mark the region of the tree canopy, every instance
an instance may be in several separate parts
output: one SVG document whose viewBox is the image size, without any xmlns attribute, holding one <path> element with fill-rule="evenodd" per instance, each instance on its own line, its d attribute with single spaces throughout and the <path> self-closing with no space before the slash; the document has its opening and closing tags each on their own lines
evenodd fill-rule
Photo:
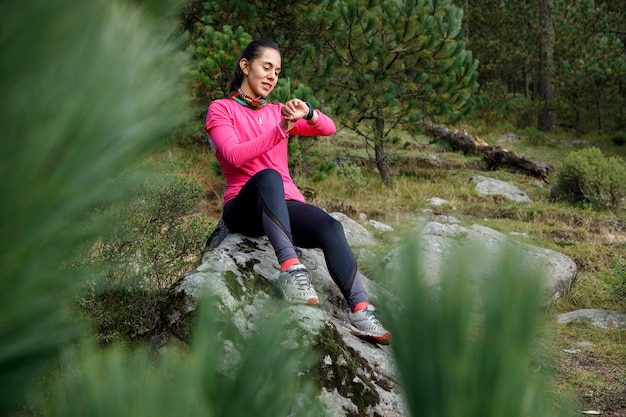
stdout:
<svg viewBox="0 0 626 417">
<path fill-rule="evenodd" d="M 270 37 L 277 41 L 283 50 L 284 74 L 289 78 L 288 91 L 293 93 L 300 83 L 306 85 L 310 96 L 338 117 L 339 122 L 362 137 L 366 148 L 371 151 L 384 183 L 392 186 L 385 144 L 395 140 L 398 130 L 411 131 L 425 121 L 454 124 L 473 111 L 487 122 L 509 123 L 521 129 L 536 125 L 541 131 L 572 127 L 578 135 L 591 131 L 616 131 L 626 128 L 626 13 L 616 0 L 552 0 L 546 1 L 514 0 L 325 0 L 261 2 L 203 1 L 194 0 L 181 12 L 181 24 L 190 34 L 196 58 L 195 91 L 197 100 L 205 104 L 222 93 L 238 47 L 248 38 Z"/>
</svg>

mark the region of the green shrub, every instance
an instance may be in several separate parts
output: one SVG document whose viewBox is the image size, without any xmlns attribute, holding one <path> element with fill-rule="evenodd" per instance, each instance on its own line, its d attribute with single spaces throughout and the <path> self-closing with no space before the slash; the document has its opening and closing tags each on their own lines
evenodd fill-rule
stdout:
<svg viewBox="0 0 626 417">
<path fill-rule="evenodd" d="M 337 170 L 338 166 L 336 163 L 328 159 L 323 159 L 325 160 L 320 161 L 316 170 L 313 176 L 313 181 L 321 181 L 327 178 L 329 175 Z"/>
<path fill-rule="evenodd" d="M 180 275 L 193 267 L 202 251 L 204 242 L 211 228 L 210 219 L 193 215 L 198 204 L 206 194 L 201 185 L 194 181 L 170 174 L 153 176 L 136 186 L 131 199 L 115 205 L 100 213 L 110 226 L 105 234 L 96 242 L 90 245 L 91 263 L 102 271 L 102 279 L 95 280 L 80 299 L 80 305 L 92 320 L 100 342 L 105 343 L 122 338 L 134 340 L 146 334 L 150 329 L 158 311 L 158 304 L 163 293 Z"/>
<path fill-rule="evenodd" d="M 217 159 L 212 159 L 211 162 L 211 170 L 216 177 L 222 177 L 224 176 L 220 165 Z"/>
<path fill-rule="evenodd" d="M 156 417 L 187 416 L 256 416 L 260 417 L 305 416 L 312 417 L 321 416 L 313 382 L 302 373 L 316 358 L 309 345 L 294 347 L 295 343 L 284 343 L 290 336 L 292 329 L 283 322 L 284 315 L 269 310 L 260 315 L 256 333 L 246 340 L 239 337 L 235 347 L 229 342 L 236 338 L 237 331 L 231 319 L 221 312 L 216 301 L 202 298 L 199 302 L 192 343 L 186 349 L 166 348 L 156 356 L 145 347 L 131 351 L 119 346 L 103 349 L 86 346 L 69 355 L 73 360 L 65 365 L 57 377 L 48 381 L 49 390 L 37 416 L 56 417 L 111 416 Z"/>
<path fill-rule="evenodd" d="M 575 203 L 587 202 L 598 208 L 617 208 L 626 194 L 626 167 L 622 159 L 615 157 L 606 158 L 598 148 L 584 148 L 570 153 L 565 160 L 552 193 L 554 199 L 567 201 Z"/>
<path fill-rule="evenodd" d="M 359 166 L 351 160 L 348 160 L 343 163 L 339 165 L 337 169 L 337 173 L 344 179 L 349 186 L 351 190 L 355 188 L 364 187 L 367 182 Z"/>
<path fill-rule="evenodd" d="M 536 102 L 523 96 L 513 96 L 507 104 L 507 120 L 518 128 L 523 128 L 536 125 L 537 106 Z"/>
<path fill-rule="evenodd" d="M 622 146 L 626 144 L 626 132 L 617 132 L 611 136 L 611 142 L 618 146 Z"/>
<path fill-rule="evenodd" d="M 400 381 L 406 393 L 407 406 L 411 416 L 490 417 L 572 416 L 572 402 L 567 395 L 560 395 L 551 387 L 553 355 L 542 336 L 542 300 L 544 296 L 541 280 L 542 272 L 530 265 L 522 269 L 515 260 L 519 255 L 511 245 L 498 264 L 489 270 L 479 282 L 468 279 L 466 271 L 486 261 L 478 248 L 472 253 L 461 247 L 451 253 L 450 258 L 455 260 L 444 265 L 440 284 L 435 285 L 423 258 L 415 255 L 420 245 L 413 244 L 401 249 L 402 257 L 393 274 L 396 295 L 400 305 L 391 307 L 389 302 L 381 304 L 382 311 L 390 316 L 390 329 L 396 338 L 391 346 L 398 368 Z"/>
<path fill-rule="evenodd" d="M 518 134 L 523 137 L 528 144 L 534 146 L 543 145 L 545 142 L 545 134 L 534 127 L 530 126 L 525 128 L 518 131 Z"/>
</svg>

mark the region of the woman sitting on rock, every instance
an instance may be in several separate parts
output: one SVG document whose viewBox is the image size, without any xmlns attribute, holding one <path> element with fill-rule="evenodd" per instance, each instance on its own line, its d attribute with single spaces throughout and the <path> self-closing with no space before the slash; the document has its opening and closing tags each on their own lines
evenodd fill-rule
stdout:
<svg viewBox="0 0 626 417">
<path fill-rule="evenodd" d="M 369 341 L 389 345 L 392 336 L 380 323 L 364 289 L 363 279 L 347 241 L 341 224 L 322 209 L 306 203 L 304 197 L 293 182 L 288 169 L 288 135 L 315 136 L 328 136 L 334 134 L 336 130 L 333 120 L 297 97 L 283 103 L 269 104 L 266 98 L 276 86 L 281 70 L 281 53 L 276 43 L 268 40 L 258 40 L 250 43 L 238 58 L 228 97 L 210 102 L 205 127 L 226 181 L 224 197 L 223 220 L 230 231 L 250 236 L 266 235 L 275 251 L 281 270 L 278 281 L 284 297 L 290 302 L 310 304 L 318 304 L 318 297 L 311 283 L 311 272 L 299 261 L 294 246 L 322 249 L 330 275 L 341 291 L 350 308 L 349 319 L 355 335 Z"/>
</svg>

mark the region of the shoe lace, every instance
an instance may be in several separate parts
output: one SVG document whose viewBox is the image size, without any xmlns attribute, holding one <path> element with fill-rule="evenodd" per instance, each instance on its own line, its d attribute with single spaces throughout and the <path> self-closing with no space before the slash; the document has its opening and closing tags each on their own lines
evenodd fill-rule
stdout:
<svg viewBox="0 0 626 417">
<path fill-rule="evenodd" d="M 374 326 L 381 328 L 382 328 L 382 324 L 380 322 L 379 318 L 379 314 L 377 310 L 373 310 L 367 309 L 363 312 L 368 318 Z"/>
<path fill-rule="evenodd" d="M 295 284 L 300 291 L 304 291 L 308 290 L 311 286 L 312 273 L 310 269 L 298 269 L 293 271 L 289 271 Z"/>
</svg>

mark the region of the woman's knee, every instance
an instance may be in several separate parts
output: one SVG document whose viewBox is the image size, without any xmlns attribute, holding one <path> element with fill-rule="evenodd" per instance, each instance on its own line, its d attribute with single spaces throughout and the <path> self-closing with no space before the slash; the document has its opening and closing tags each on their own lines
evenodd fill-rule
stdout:
<svg viewBox="0 0 626 417">
<path fill-rule="evenodd" d="M 336 239 L 337 237 L 341 238 L 345 238 L 345 234 L 343 226 L 341 222 L 329 215 L 319 224 L 319 228 L 323 236 L 326 236 L 331 239 Z"/>
<path fill-rule="evenodd" d="M 281 175 L 274 169 L 269 168 L 261 171 L 254 175 L 253 179 L 256 183 L 256 187 L 260 190 L 262 194 L 271 193 L 273 192 L 283 196 L 284 192 L 284 187 Z"/>
<path fill-rule="evenodd" d="M 280 174 L 277 170 L 270 168 L 266 168 L 256 173 L 254 176 L 258 181 L 263 182 L 274 183 L 278 182 L 282 184 L 282 178 Z"/>
</svg>

